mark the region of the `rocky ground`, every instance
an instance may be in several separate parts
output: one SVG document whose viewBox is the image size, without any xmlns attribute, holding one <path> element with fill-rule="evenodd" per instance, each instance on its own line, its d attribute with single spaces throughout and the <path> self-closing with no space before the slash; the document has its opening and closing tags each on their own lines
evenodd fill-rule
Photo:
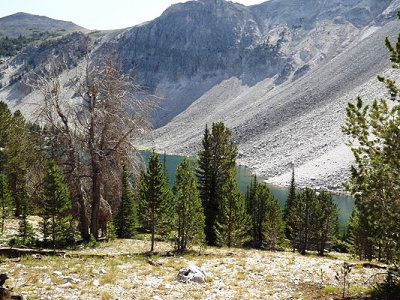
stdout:
<svg viewBox="0 0 400 300">
<path fill-rule="evenodd" d="M 291 252 L 274 252 L 255 250 L 216 248 L 196 249 L 189 254 L 173 256 L 154 255 L 150 257 L 146 255 L 150 245 L 146 239 L 118 240 L 102 243 L 96 248 L 83 248 L 67 252 L 64 257 L 36 256 L 27 256 L 20 258 L 0 257 L 0 273 L 7 273 L 9 278 L 6 284 L 28 299 L 341 299 L 341 287 L 335 276 L 345 261 L 353 265 L 349 278 L 350 289 L 346 296 L 362 298 L 377 280 L 383 280 L 377 274 L 383 270 L 363 267 L 363 262 L 355 260 L 348 255 L 331 252 L 322 258 L 312 253 L 304 256 Z M 177 282 L 175 278 L 179 270 L 190 265 L 196 265 L 206 271 L 206 284 L 191 283 L 188 284 Z M 156 250 L 160 253 L 173 249 L 170 243 L 156 242 Z M 13 229 L 9 229 L 5 235 L 12 233 Z"/>
</svg>

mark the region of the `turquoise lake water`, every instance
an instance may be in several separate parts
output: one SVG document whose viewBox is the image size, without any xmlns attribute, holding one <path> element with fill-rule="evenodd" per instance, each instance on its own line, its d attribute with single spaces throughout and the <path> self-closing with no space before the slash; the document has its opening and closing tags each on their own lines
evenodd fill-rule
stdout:
<svg viewBox="0 0 400 300">
<path fill-rule="evenodd" d="M 339 210 L 339 217 L 340 225 L 341 229 L 343 229 L 351 215 L 354 205 L 354 199 L 350 196 L 339 194 L 333 194 L 334 199 L 338 206 Z M 245 193 L 248 185 L 252 179 L 252 174 L 250 169 L 242 166 L 238 166 L 237 169 L 238 173 L 237 177 L 238 181 L 238 185 L 241 191 Z M 167 170 L 170 184 L 173 185 L 175 180 L 175 172 L 178 165 L 182 162 L 183 158 L 182 156 L 168 155 L 166 156 Z M 270 190 L 278 200 L 282 208 L 287 198 L 288 192 L 287 188 L 270 185 L 267 186 Z M 146 151 L 142 151 L 140 152 L 146 163 L 151 153 Z M 160 154 L 160 160 L 163 161 L 163 155 Z M 263 178 L 259 178 L 260 182 Z M 195 160 L 193 157 L 192 159 L 194 162 Z"/>
</svg>

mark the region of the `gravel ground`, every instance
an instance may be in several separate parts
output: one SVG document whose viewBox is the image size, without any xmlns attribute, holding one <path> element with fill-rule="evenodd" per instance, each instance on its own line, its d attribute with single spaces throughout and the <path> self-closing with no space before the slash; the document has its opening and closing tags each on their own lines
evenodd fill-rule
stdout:
<svg viewBox="0 0 400 300">
<path fill-rule="evenodd" d="M 373 276 L 382 270 L 362 267 L 362 262 L 355 260 L 348 255 L 336 253 L 330 253 L 323 257 L 310 253 L 304 256 L 291 252 L 274 252 L 255 250 L 217 248 L 211 247 L 180 256 L 167 257 L 160 255 L 155 255 L 149 258 L 145 254 L 150 246 L 148 240 L 117 240 L 102 244 L 97 249 L 85 248 L 74 251 L 68 251 L 65 257 L 28 256 L 21 258 L 0 258 L 0 273 L 7 273 L 10 278 L 6 283 L 16 292 L 23 295 L 28 299 L 339 299 L 341 289 L 335 277 L 344 261 L 354 265 L 349 277 L 350 289 L 349 295 L 356 295 L 360 297 L 378 280 L 383 280 L 378 276 Z M 189 265 L 197 265 L 206 271 L 207 284 L 186 284 L 175 281 L 178 270 Z M 155 250 L 161 252 L 171 250 L 171 244 L 157 241 Z"/>
</svg>

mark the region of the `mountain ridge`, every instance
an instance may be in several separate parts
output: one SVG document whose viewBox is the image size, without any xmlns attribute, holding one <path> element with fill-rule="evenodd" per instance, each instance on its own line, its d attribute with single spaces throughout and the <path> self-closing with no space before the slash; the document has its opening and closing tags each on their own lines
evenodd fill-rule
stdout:
<svg viewBox="0 0 400 300">
<path fill-rule="evenodd" d="M 42 16 L 21 12 L 17 13 L 0 18 L 0 36 L 7 36 L 13 38 L 17 37 L 20 35 L 24 36 L 29 35 L 35 32 L 54 31 L 63 34 L 70 33 L 74 31 L 86 31 L 86 29 L 69 21 L 65 21 L 53 19 L 46 16 Z"/>
</svg>

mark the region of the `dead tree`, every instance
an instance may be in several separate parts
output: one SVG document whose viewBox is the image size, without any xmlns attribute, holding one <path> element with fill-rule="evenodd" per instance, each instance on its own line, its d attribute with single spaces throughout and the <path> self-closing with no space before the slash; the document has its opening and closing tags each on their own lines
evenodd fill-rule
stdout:
<svg viewBox="0 0 400 300">
<path fill-rule="evenodd" d="M 122 73 L 115 61 L 111 59 L 93 60 L 88 56 L 85 63 L 81 64 L 82 68 L 80 74 L 63 83 L 61 78 L 69 75 L 66 70 L 62 75 L 57 72 L 60 68 L 55 65 L 49 64 L 48 69 L 35 80 L 43 95 L 42 101 L 38 104 L 39 120 L 47 126 L 50 139 L 54 145 L 63 145 L 55 151 L 65 170 L 65 178 L 70 187 L 72 198 L 76 201 L 74 206 L 79 212 L 79 226 L 83 239 L 88 239 L 90 234 L 98 239 L 101 213 L 101 199 L 105 197 L 102 188 L 104 182 L 120 177 L 122 163 L 131 169 L 135 169 L 135 163 L 136 149 L 134 145 L 135 140 L 142 137 L 151 127 L 149 121 L 149 112 L 156 107 L 156 97 L 137 97 L 139 89 L 130 76 Z M 72 93 L 64 86 L 72 87 L 77 97 L 71 99 Z M 89 194 L 90 203 L 85 203 L 84 190 Z"/>
</svg>

